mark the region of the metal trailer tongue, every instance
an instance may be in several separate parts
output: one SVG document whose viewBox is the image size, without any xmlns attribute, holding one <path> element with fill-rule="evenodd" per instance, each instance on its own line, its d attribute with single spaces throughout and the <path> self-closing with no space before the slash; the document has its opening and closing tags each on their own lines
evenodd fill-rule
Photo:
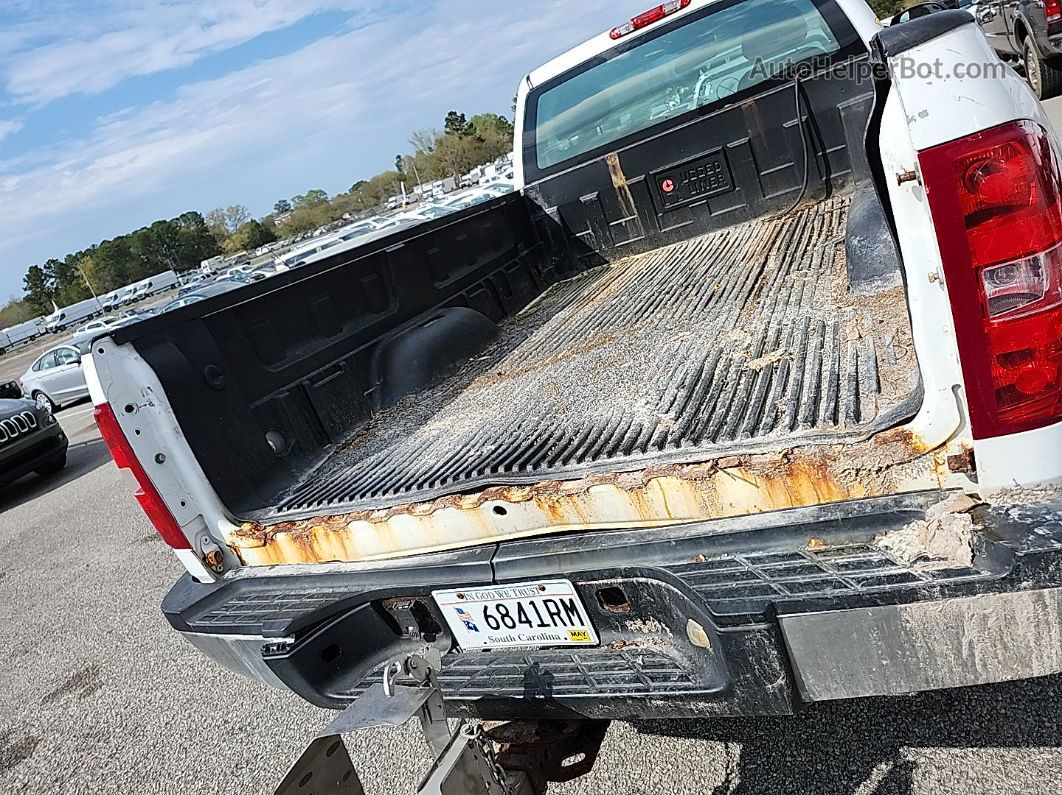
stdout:
<svg viewBox="0 0 1062 795">
<path fill-rule="evenodd" d="M 439 651 L 427 648 L 422 653 L 395 658 L 384 669 L 383 680 L 371 686 L 314 738 L 275 791 L 275 795 L 365 795 L 365 790 L 340 735 L 381 726 L 401 726 L 417 716 L 425 738 L 436 759 L 417 791 L 417 795 L 542 795 L 550 782 L 570 781 L 591 771 L 610 721 L 602 720 L 511 721 L 490 726 L 461 720 L 451 732 L 436 672 L 442 669 Z"/>
</svg>

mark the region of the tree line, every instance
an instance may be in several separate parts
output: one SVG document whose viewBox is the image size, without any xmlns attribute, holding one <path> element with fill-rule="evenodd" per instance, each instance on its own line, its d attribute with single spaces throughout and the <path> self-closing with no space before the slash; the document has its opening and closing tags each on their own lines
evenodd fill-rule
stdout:
<svg viewBox="0 0 1062 795">
<path fill-rule="evenodd" d="M 494 160 L 512 151 L 514 130 L 511 122 L 503 116 L 491 113 L 478 114 L 469 119 L 462 113 L 450 111 L 445 118 L 443 130 L 429 129 L 416 132 L 409 138 L 412 153 L 396 155 L 394 168 L 354 183 L 348 191 L 330 198 L 324 190 L 315 189 L 289 199 L 279 199 L 274 206 L 274 213 L 262 220 L 268 224 L 281 215 L 283 222 L 275 225 L 278 237 L 293 236 L 335 221 L 347 215 L 356 216 L 378 208 L 391 197 L 401 194 L 403 185 L 409 195 L 417 185 L 449 177 L 457 181 L 474 167 Z"/>
<path fill-rule="evenodd" d="M 878 19 L 888 19 L 908 7 L 922 0 L 868 0 L 868 3 L 876 15 Z"/>
<path fill-rule="evenodd" d="M 445 117 L 442 130 L 428 129 L 414 133 L 409 140 L 413 152 L 396 156 L 394 168 L 354 183 L 348 191 L 332 197 L 320 187 L 275 203 L 273 213 L 255 220 L 244 205 L 217 208 L 205 214 L 190 211 L 65 256 L 29 266 L 23 280 L 24 298 L 13 300 L 0 309 L 0 329 L 51 311 L 53 303 L 63 306 L 112 291 L 166 270 L 183 271 L 198 267 L 202 261 L 218 255 L 249 251 L 276 240 L 300 234 L 349 216 L 359 216 L 379 207 L 390 197 L 401 193 L 403 183 L 408 194 L 416 185 L 448 177 L 458 180 L 475 166 L 492 161 L 513 149 L 513 124 L 503 116 L 486 112 L 470 117 L 452 110 Z"/>
<path fill-rule="evenodd" d="M 110 240 L 106 240 L 60 259 L 50 259 L 39 265 L 30 265 L 24 278 L 25 302 L 35 314 L 51 313 L 53 303 L 64 306 L 92 297 L 93 293 L 101 295 L 167 270 L 186 270 L 198 266 L 201 261 L 219 254 L 219 244 L 199 212 L 189 211 L 173 219 L 157 221 L 148 226 Z"/>
</svg>

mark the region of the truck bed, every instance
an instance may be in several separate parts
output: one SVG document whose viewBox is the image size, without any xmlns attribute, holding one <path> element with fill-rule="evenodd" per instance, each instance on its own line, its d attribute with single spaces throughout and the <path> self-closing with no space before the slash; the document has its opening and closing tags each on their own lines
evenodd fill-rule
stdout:
<svg viewBox="0 0 1062 795">
<path fill-rule="evenodd" d="M 920 401 L 918 377 L 903 287 L 860 296 L 847 291 L 844 241 L 849 198 L 833 198 L 781 219 L 746 223 L 599 268 L 548 288 L 537 301 L 502 325 L 499 339 L 450 378 L 379 413 L 283 494 L 267 517 L 273 519 L 409 503 L 488 485 L 571 479 L 592 473 L 634 471 L 665 464 L 704 461 L 746 452 L 861 439 L 912 417 Z"/>
</svg>

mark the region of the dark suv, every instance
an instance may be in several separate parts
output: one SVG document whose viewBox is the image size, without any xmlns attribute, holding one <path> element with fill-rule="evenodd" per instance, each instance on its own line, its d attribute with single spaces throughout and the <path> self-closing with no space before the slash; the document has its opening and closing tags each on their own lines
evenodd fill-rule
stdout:
<svg viewBox="0 0 1062 795">
<path fill-rule="evenodd" d="M 977 4 L 975 17 L 993 49 L 1004 59 L 1022 61 L 1028 81 L 1039 99 L 1044 100 L 1062 93 L 1062 0 L 983 0 Z"/>
<path fill-rule="evenodd" d="M 8 484 L 31 472 L 47 476 L 65 467 L 68 445 L 68 439 L 50 412 L 38 406 L 32 401 L 20 399 L 0 399 L 0 486 Z"/>
</svg>

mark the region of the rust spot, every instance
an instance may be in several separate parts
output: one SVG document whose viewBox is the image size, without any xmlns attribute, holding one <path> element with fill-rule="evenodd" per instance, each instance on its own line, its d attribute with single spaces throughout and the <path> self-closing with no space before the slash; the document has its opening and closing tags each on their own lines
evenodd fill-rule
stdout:
<svg viewBox="0 0 1062 795">
<path fill-rule="evenodd" d="M 616 587 L 601 588 L 597 593 L 597 599 L 602 608 L 607 612 L 617 614 L 629 614 L 631 611 L 631 606 L 622 590 Z"/>
<path fill-rule="evenodd" d="M 807 542 L 806 548 L 810 551 L 820 550 L 829 547 L 820 537 L 813 537 Z"/>
<path fill-rule="evenodd" d="M 632 227 L 632 237 L 644 237 L 644 229 L 638 212 L 626 177 L 622 169 L 618 152 L 606 155 L 605 159 L 623 216 Z"/>
<path fill-rule="evenodd" d="M 880 433 L 873 437 L 873 442 L 879 446 L 890 446 L 907 449 L 913 455 L 920 455 L 931 451 L 937 447 L 924 440 L 916 433 L 906 428 L 898 428 Z"/>
<path fill-rule="evenodd" d="M 952 455 L 947 455 L 947 463 L 948 469 L 952 472 L 967 473 L 972 473 L 976 471 L 976 463 L 973 448 L 969 445 L 963 444 L 960 452 Z"/>
<path fill-rule="evenodd" d="M 886 432 L 859 444 L 808 446 L 777 453 L 725 457 L 717 461 L 656 466 L 633 472 L 600 473 L 570 481 L 546 481 L 515 486 L 497 486 L 469 494 L 451 495 L 430 501 L 266 525 L 245 522 L 226 539 L 246 565 L 310 562 L 377 560 L 558 532 L 672 525 L 940 487 L 933 456 L 924 454 L 919 438 L 903 429 Z"/>
<path fill-rule="evenodd" d="M 203 559 L 205 564 L 209 567 L 214 569 L 218 569 L 222 567 L 224 562 L 224 557 L 222 551 L 219 549 L 212 549 L 211 551 L 207 552 Z"/>
<path fill-rule="evenodd" d="M 558 498 L 548 495 L 542 495 L 538 503 L 541 507 L 550 521 L 556 524 L 562 524 L 566 522 L 566 516 L 564 511 Z"/>
</svg>

